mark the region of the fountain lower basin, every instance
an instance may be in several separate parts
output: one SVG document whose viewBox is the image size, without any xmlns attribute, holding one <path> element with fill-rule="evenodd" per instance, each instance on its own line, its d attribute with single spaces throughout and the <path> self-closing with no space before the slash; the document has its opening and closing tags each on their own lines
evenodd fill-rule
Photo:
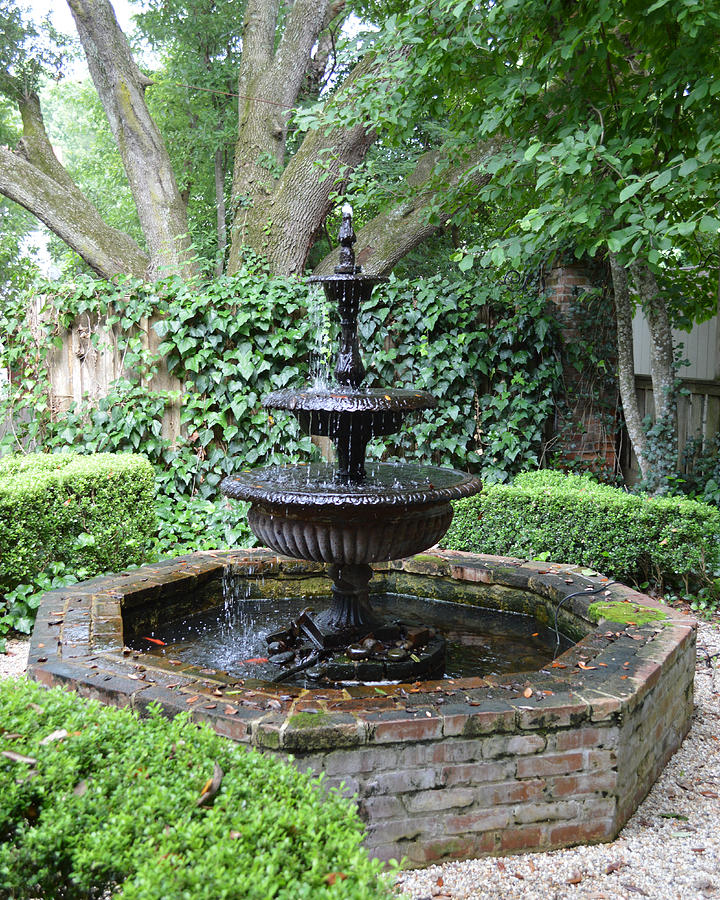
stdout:
<svg viewBox="0 0 720 900">
<path fill-rule="evenodd" d="M 107 703 L 143 708 L 158 701 L 169 715 L 182 711 L 233 739 L 272 753 L 292 754 L 297 765 L 326 773 L 327 782 L 355 794 L 368 824 L 367 848 L 381 858 L 406 856 L 416 866 L 443 859 L 542 849 L 613 838 L 644 796 L 690 726 L 695 633 L 692 621 L 634 591 L 573 567 L 453 553 L 435 553 L 375 566 L 375 576 L 386 590 L 533 613 L 541 624 L 557 624 L 578 642 L 542 670 L 391 685 L 308 689 L 232 677 L 170 660 L 157 661 L 124 648 L 125 622 L 160 619 L 169 605 L 197 610 L 228 566 L 242 578 L 282 581 L 283 593 L 325 580 L 321 564 L 279 558 L 266 550 L 198 553 L 51 592 L 43 599 L 31 645 L 29 675 L 47 685 L 61 684 Z M 624 622 L 593 618 L 593 602 L 611 603 Z"/>
</svg>

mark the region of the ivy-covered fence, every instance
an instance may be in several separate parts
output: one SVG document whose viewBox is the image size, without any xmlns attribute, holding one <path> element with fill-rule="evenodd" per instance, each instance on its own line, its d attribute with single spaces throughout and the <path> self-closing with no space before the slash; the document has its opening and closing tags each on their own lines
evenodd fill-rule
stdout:
<svg viewBox="0 0 720 900">
<path fill-rule="evenodd" d="M 0 418 L 14 423 L 0 439 L 0 452 L 73 449 L 83 452 L 132 450 L 147 455 L 155 467 L 158 485 L 161 552 L 206 548 L 250 540 L 241 510 L 217 498 L 220 479 L 242 467 L 305 460 L 318 451 L 290 417 L 266 412 L 260 405 L 263 394 L 280 387 L 304 384 L 330 362 L 334 354 L 333 317 L 304 281 L 270 276 L 258 264 L 204 285 L 172 278 L 150 284 L 131 279 L 104 282 L 80 276 L 71 284 L 38 286 L 49 307 L 31 330 L 26 317 L 27 298 L 0 312 L 0 364 L 11 371 L 11 383 L 0 388 Z M 557 326 L 541 294 L 512 292 L 483 278 L 437 276 L 415 282 L 394 279 L 376 290 L 361 316 L 361 340 L 370 386 L 413 386 L 436 394 L 440 406 L 370 450 L 377 455 L 440 463 L 479 472 L 488 480 L 504 480 L 514 472 L 538 465 L 560 371 Z M 59 414 L 52 407 L 49 386 L 49 351 L 79 317 L 95 325 L 88 332 L 88 342 L 97 346 L 112 329 L 123 361 L 122 374 L 99 399 L 86 398 Z M 162 422 L 167 405 L 179 400 L 172 391 L 154 389 L 152 380 L 161 364 L 182 385 L 179 438 L 171 440 L 163 434 Z M 159 343 L 153 353 L 140 325 L 152 318 Z"/>
</svg>

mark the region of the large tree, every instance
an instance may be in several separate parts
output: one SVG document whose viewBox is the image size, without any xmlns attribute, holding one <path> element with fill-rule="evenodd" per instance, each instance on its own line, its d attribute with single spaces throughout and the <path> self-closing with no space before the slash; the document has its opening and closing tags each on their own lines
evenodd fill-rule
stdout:
<svg viewBox="0 0 720 900">
<path fill-rule="evenodd" d="M 371 122 L 348 114 L 339 124 L 316 124 L 304 132 L 291 125 L 291 112 L 301 101 L 318 100 L 321 90 L 334 108 L 342 108 L 353 82 L 364 76 L 382 82 L 387 58 L 360 53 L 353 66 L 339 65 L 330 85 L 323 84 L 323 74 L 337 58 L 337 35 L 350 10 L 346 0 L 253 0 L 216 9 L 213 0 L 194 0 L 185 4 L 154 4 L 142 24 L 156 45 L 162 42 L 162 30 L 167 29 L 167 46 L 173 45 L 176 80 L 204 81 L 200 87 L 212 93 L 219 126 L 214 147 L 202 128 L 181 163 L 177 159 L 177 141 L 170 147 L 160 126 L 168 116 L 151 114 L 153 78 L 139 67 L 108 0 L 68 0 L 92 78 L 122 159 L 143 234 L 142 246 L 127 234 L 109 226 L 56 157 L 46 132 L 35 79 L 24 78 L 18 61 L 31 55 L 18 37 L 3 63 L 3 88 L 22 112 L 23 134 L 16 148 L 0 148 L 0 192 L 32 212 L 77 252 L 95 272 L 106 277 L 121 272 L 150 277 L 169 270 L 192 275 L 196 267 L 188 219 L 188 200 L 201 148 L 215 174 L 219 272 L 225 252 L 224 203 L 229 201 L 228 271 L 236 271 L 248 250 L 265 256 L 274 272 L 301 272 L 337 194 L 378 137 Z M 394 204 L 389 202 L 360 232 L 358 248 L 369 271 L 387 272 L 401 256 L 446 223 L 457 210 L 456 201 L 431 221 L 425 210 L 442 195 L 430 176 L 444 152 L 438 142 L 433 146 L 417 146 L 418 166 Z M 234 87 L 239 111 L 231 148 L 220 107 L 230 102 L 227 80 L 228 60 L 236 66 Z M 466 178 L 469 161 L 463 156 L 445 173 L 450 184 Z M 234 169 L 228 198 L 225 192 L 225 171 L 232 157 Z M 6 0 L 1 11 L 7 20 L 15 14 Z M 485 178 L 472 166 L 470 182 Z M 200 56 L 194 67 L 188 63 L 194 52 Z M 220 68 L 226 81 L 212 80 Z M 473 148 L 474 163 L 484 151 Z M 225 31 L 209 27 L 218 20 Z"/>
<path fill-rule="evenodd" d="M 479 167 L 489 177 L 479 193 L 488 206 L 514 198 L 520 215 L 490 246 L 467 247 L 460 266 L 467 268 L 477 261 L 497 266 L 532 258 L 548 260 L 560 252 L 607 259 L 615 290 L 621 394 L 626 421 L 643 475 L 664 475 L 657 465 L 674 466 L 672 445 L 662 460 L 650 456 L 635 397 L 631 325 L 634 304 L 642 305 L 650 327 L 652 377 L 659 435 L 674 436 L 674 351 L 671 326 L 712 313 L 717 295 L 720 176 L 720 43 L 720 2 L 716 0 L 482 0 L 439 0 L 431 4 L 419 1 L 408 4 L 385 32 L 378 52 L 393 60 L 393 104 L 383 104 L 367 83 L 360 85 L 355 103 L 379 126 L 402 134 L 417 115 L 433 115 L 463 146 L 477 139 L 498 141 L 497 152 Z"/>
</svg>

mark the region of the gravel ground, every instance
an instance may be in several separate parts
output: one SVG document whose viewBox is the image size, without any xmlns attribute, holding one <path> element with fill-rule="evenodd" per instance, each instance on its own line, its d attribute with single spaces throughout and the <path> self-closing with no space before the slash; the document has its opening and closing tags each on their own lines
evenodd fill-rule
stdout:
<svg viewBox="0 0 720 900">
<path fill-rule="evenodd" d="M 720 656 L 708 663 L 708 655 L 720 653 L 720 622 L 700 623 L 695 688 L 696 708 L 691 731 L 641 806 L 614 842 L 543 853 L 465 861 L 402 873 L 397 882 L 398 893 L 416 900 L 514 900 L 610 900 L 645 897 L 660 900 L 702 900 L 720 897 Z M 26 667 L 29 641 L 10 640 L 7 655 L 0 654 L 0 677 L 20 675 Z"/>
<path fill-rule="evenodd" d="M 720 897 L 720 656 L 708 663 L 708 654 L 720 653 L 720 623 L 700 623 L 698 638 L 698 661 L 695 680 L 695 712 L 690 732 L 643 803 L 614 842 L 550 852 L 458 862 L 402 873 L 397 883 L 398 891 L 416 900 L 490 900 L 494 898 L 532 900 L 610 900 L 646 897 L 658 900 L 696 900 Z"/>
<path fill-rule="evenodd" d="M 4 654 L 0 653 L 0 678 L 5 678 L 20 675 L 26 670 L 29 648 L 29 638 L 16 640 L 14 639 L 7 640 L 7 652 Z"/>
</svg>

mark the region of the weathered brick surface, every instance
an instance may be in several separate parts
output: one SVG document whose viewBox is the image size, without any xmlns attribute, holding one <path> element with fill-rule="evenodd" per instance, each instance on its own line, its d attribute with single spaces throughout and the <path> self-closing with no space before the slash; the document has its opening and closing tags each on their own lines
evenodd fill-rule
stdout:
<svg viewBox="0 0 720 900">
<path fill-rule="evenodd" d="M 183 710 L 230 738 L 274 753 L 293 754 L 298 768 L 324 774 L 324 785 L 356 796 L 368 828 L 367 847 L 382 859 L 405 857 L 419 866 L 451 857 L 520 852 L 612 838 L 643 797 L 690 726 L 695 632 L 692 624 L 669 609 L 666 624 L 609 631 L 586 622 L 589 597 L 571 598 L 562 613 L 588 635 L 560 657 L 558 669 L 501 678 L 471 678 L 384 687 L 383 696 L 363 685 L 311 692 L 287 685 L 240 686 L 225 673 L 212 674 L 122 649 L 122 623 L 117 611 L 157 600 L 221 573 L 224 566 L 261 568 L 270 578 L 285 569 L 301 575 L 305 563 L 279 560 L 266 550 L 215 555 L 197 554 L 49 594 L 41 606 L 30 652 L 29 675 L 47 685 L 63 684 L 104 702 L 142 709 L 158 700 L 168 716 Z M 383 567 L 388 576 L 452 579 L 489 585 L 499 605 L 516 592 L 532 588 L 538 607 L 552 614 L 556 603 L 577 590 L 572 568 L 447 552 L 410 561 L 396 561 Z M 657 607 L 657 603 L 628 588 L 612 586 L 612 597 Z M 314 716 L 292 717 L 313 710 Z"/>
</svg>

